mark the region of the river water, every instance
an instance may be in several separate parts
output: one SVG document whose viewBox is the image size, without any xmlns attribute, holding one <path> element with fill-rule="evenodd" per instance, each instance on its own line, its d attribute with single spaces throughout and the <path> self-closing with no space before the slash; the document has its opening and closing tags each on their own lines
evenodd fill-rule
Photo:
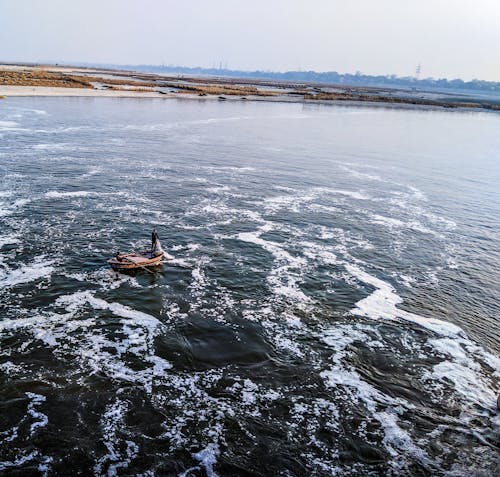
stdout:
<svg viewBox="0 0 500 477">
<path fill-rule="evenodd" d="M 500 117 L 496 114 L 239 102 L 87 98 L 15 98 L 0 101 L 0 473 L 9 475 L 358 476 L 381 475 L 484 476 L 498 473 L 499 414 L 496 408 L 500 362 L 498 285 L 500 222 Z M 117 252 L 145 248 L 154 225 L 173 260 L 153 273 L 115 274 L 105 261 Z"/>
</svg>

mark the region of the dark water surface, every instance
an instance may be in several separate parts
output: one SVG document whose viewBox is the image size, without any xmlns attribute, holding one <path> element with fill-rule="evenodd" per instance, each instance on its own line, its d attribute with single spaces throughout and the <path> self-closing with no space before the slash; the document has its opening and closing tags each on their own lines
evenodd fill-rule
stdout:
<svg viewBox="0 0 500 477">
<path fill-rule="evenodd" d="M 113 99 L 23 98 L 0 101 L 0 473 L 7 475 L 277 476 L 498 475 L 499 416 L 496 407 L 500 363 L 498 286 L 500 222 L 500 116 L 492 114 L 371 109 L 233 102 Z M 144 247 L 154 224 L 174 260 L 154 273 L 120 275 L 108 270 L 105 260 L 115 253 Z"/>
</svg>

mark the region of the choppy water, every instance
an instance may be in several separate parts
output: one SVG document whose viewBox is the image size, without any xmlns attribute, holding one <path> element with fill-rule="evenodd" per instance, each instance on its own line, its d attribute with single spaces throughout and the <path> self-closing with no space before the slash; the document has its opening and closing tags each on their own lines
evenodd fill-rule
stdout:
<svg viewBox="0 0 500 477">
<path fill-rule="evenodd" d="M 498 286 L 500 222 L 500 119 L 499 115 L 301 106 L 297 105 L 182 101 L 42 98 L 0 101 L 0 397 L 0 472 L 15 475 L 162 475 L 207 476 L 494 475 L 498 470 L 499 415 L 496 409 L 499 372 Z M 174 261 L 153 274 L 118 275 L 109 270 L 104 261 L 116 252 L 142 248 L 155 224 Z"/>
</svg>

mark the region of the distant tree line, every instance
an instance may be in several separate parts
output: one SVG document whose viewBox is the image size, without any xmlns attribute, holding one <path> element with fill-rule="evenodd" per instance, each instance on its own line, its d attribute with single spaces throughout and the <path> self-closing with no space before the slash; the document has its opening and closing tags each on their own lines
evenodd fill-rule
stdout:
<svg viewBox="0 0 500 477">
<path fill-rule="evenodd" d="M 148 72 L 175 74 L 221 76 L 238 78 L 278 80 L 292 82 L 304 82 L 359 86 L 417 88 L 473 90 L 478 91 L 500 93 L 500 83 L 475 79 L 470 81 L 464 81 L 460 79 L 436 79 L 432 78 L 418 79 L 411 77 L 399 77 L 395 75 L 367 75 L 358 72 L 354 74 L 343 74 L 333 71 L 329 72 L 301 71 L 274 72 L 268 71 L 246 71 L 226 69 L 193 67 L 177 66 L 131 65 L 121 67 Z"/>
</svg>

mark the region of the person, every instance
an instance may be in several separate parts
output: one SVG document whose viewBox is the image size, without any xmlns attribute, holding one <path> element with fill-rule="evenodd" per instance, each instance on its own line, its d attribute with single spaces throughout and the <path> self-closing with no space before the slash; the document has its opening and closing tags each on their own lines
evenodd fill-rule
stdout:
<svg viewBox="0 0 500 477">
<path fill-rule="evenodd" d="M 159 242 L 159 237 L 155 228 L 152 233 L 151 254 L 153 256 L 157 256 L 163 253 L 163 252 L 160 241 Z"/>
</svg>

